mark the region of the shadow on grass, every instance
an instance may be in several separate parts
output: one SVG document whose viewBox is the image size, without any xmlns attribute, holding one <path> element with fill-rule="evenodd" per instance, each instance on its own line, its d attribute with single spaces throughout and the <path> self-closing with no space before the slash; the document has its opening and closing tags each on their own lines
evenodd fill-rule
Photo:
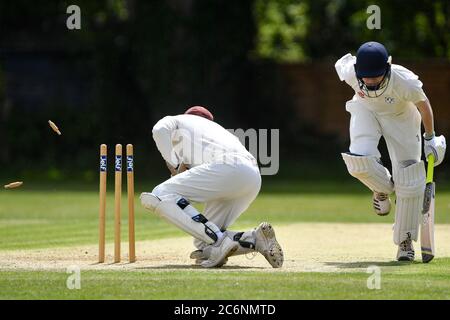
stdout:
<svg viewBox="0 0 450 320">
<path fill-rule="evenodd" d="M 155 266 L 141 267 L 135 269 L 146 270 L 161 270 L 168 269 L 189 270 L 239 270 L 264 269 L 266 268 L 260 267 L 236 266 L 228 266 L 226 265 L 219 268 L 205 268 L 199 265 L 163 265 L 159 266 Z"/>
<path fill-rule="evenodd" d="M 372 266 L 383 267 L 395 267 L 408 266 L 414 264 L 414 262 L 396 261 L 365 261 L 363 262 L 325 262 L 325 265 L 329 266 L 333 266 L 342 269 L 368 268 L 368 267 Z"/>
</svg>

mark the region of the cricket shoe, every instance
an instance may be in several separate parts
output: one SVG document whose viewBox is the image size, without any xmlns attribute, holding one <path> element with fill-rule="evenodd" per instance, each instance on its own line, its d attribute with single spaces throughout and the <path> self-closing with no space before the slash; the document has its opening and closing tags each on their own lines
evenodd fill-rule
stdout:
<svg viewBox="0 0 450 320">
<path fill-rule="evenodd" d="M 375 211 L 376 214 L 380 216 L 384 216 L 388 215 L 391 209 L 391 201 L 388 194 L 384 193 L 373 192 L 373 207 Z"/>
<path fill-rule="evenodd" d="M 204 250 L 194 250 L 196 251 L 192 251 L 190 255 L 190 258 L 195 260 L 195 264 L 197 265 L 201 265 L 202 262 L 208 260 L 208 256 L 205 252 Z M 220 267 L 226 264 L 228 260 L 227 258 L 225 259 L 224 259 L 223 263 L 216 266 L 216 267 Z"/>
<path fill-rule="evenodd" d="M 400 243 L 398 250 L 397 256 L 397 260 L 400 261 L 414 261 L 415 256 L 415 252 L 414 250 L 412 241 L 410 237 L 407 237 L 409 238 Z"/>
<path fill-rule="evenodd" d="M 284 259 L 283 251 L 280 245 L 276 239 L 274 230 L 272 226 L 268 222 L 263 222 L 256 228 L 255 232 L 256 240 L 255 249 L 263 255 L 273 268 L 279 268 L 283 265 Z"/>
<path fill-rule="evenodd" d="M 201 262 L 201 266 L 208 268 L 218 267 L 223 265 L 227 261 L 225 261 L 233 252 L 237 250 L 239 244 L 228 237 L 224 235 L 224 236 L 215 243 L 203 249 L 208 251 L 208 259 Z"/>
<path fill-rule="evenodd" d="M 204 252 L 203 250 L 194 250 L 196 251 L 192 251 L 190 255 L 190 259 L 194 259 L 196 260 L 196 264 L 198 264 L 197 261 L 202 260 L 207 260 L 208 258 Z"/>
</svg>

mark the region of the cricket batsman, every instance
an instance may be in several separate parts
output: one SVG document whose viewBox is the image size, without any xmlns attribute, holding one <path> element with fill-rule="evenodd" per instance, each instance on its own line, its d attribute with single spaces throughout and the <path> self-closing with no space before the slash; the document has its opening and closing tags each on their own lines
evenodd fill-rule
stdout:
<svg viewBox="0 0 450 320">
<path fill-rule="evenodd" d="M 265 221 L 256 228 L 245 232 L 235 232 L 228 229 L 256 198 L 261 186 L 261 176 L 256 160 L 241 143 L 238 138 L 215 122 L 210 111 L 203 107 L 195 106 L 187 110 L 185 114 L 164 117 L 153 126 L 152 134 L 156 145 L 172 174 L 171 178 L 155 187 L 151 193 L 142 193 L 140 198 L 143 206 L 177 227 L 194 237 L 194 244 L 197 249 L 189 257 L 202 266 L 207 268 L 223 266 L 229 256 L 257 252 L 261 253 L 275 269 L 283 265 L 283 252 L 275 237 L 273 227 Z M 200 213 L 191 203 L 205 203 L 204 211 Z"/>
<path fill-rule="evenodd" d="M 360 46 L 355 57 L 348 53 L 334 64 L 339 77 L 355 90 L 355 95 L 346 104 L 346 110 L 351 114 L 350 127 L 350 145 L 349 152 L 341 154 L 350 174 L 359 180 L 373 192 L 373 206 L 376 214 L 383 216 L 389 214 L 391 207 L 390 195 L 395 191 L 396 201 L 393 241 L 398 246 L 397 261 L 413 261 L 415 255 L 412 240 L 417 241 L 426 177 L 424 163 L 421 159 L 422 136 L 421 131 L 421 122 L 424 128 L 424 151 L 425 157 L 433 153 L 437 167 L 443 160 L 446 149 L 445 136 L 435 136 L 433 113 L 430 103 L 422 88 L 422 83 L 414 73 L 399 65 L 391 64 L 391 58 L 383 45 L 376 42 L 367 42 Z M 378 147 L 381 136 L 385 139 L 392 165 L 392 175 L 383 165 Z"/>
</svg>

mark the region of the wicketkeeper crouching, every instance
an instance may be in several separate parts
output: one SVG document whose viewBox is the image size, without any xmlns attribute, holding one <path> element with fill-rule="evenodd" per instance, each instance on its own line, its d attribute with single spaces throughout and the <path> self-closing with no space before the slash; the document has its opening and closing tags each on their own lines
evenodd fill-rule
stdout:
<svg viewBox="0 0 450 320">
<path fill-rule="evenodd" d="M 153 128 L 153 138 L 172 175 L 170 179 L 155 187 L 151 193 L 142 193 L 140 198 L 143 206 L 194 237 L 194 244 L 197 249 L 191 253 L 190 258 L 195 259 L 195 263 L 207 268 L 223 266 L 229 256 L 244 254 L 256 251 L 261 253 L 275 269 L 283 265 L 283 252 L 275 237 L 273 227 L 265 221 L 256 228 L 245 232 L 235 232 L 228 229 L 256 198 L 261 186 L 261 178 L 257 162 L 236 137 L 213 120 L 213 116 L 206 108 L 197 106 L 188 109 L 185 114 L 163 117 Z M 201 214 L 190 202 L 205 203 L 205 208 Z"/>
</svg>

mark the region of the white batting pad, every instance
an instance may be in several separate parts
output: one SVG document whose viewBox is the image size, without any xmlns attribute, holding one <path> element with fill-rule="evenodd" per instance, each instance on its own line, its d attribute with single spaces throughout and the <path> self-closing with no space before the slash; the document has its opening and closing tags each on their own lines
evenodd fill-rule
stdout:
<svg viewBox="0 0 450 320">
<path fill-rule="evenodd" d="M 376 192 L 389 194 L 393 192 L 393 184 L 391 180 L 391 175 L 387 169 L 380 163 L 378 161 L 377 157 L 373 156 L 358 156 L 342 153 L 342 157 L 350 174 L 359 180 L 370 189 Z"/>
<path fill-rule="evenodd" d="M 253 229 L 248 231 L 244 232 L 231 231 L 227 230 L 223 233 L 228 237 L 239 244 L 237 250 L 231 256 L 247 254 L 248 253 L 255 252 L 255 246 L 256 242 L 255 229 Z M 205 248 L 207 247 L 207 244 L 196 239 L 194 241 L 194 246 L 199 249 L 204 251 L 207 256 L 208 252 L 205 252 Z"/>
<path fill-rule="evenodd" d="M 241 255 L 253 252 L 255 251 L 256 240 L 255 231 L 254 229 L 244 232 L 226 231 L 225 234 L 230 238 L 237 242 L 239 245 L 237 249 L 232 255 Z"/>
<path fill-rule="evenodd" d="M 395 188 L 396 192 L 396 206 L 394 230 L 394 243 L 398 245 L 399 244 L 408 238 L 408 232 L 410 235 L 412 240 L 417 241 L 419 224 L 419 219 L 422 208 L 426 175 L 423 161 L 422 161 L 404 168 L 398 168 L 394 177 Z"/>
<path fill-rule="evenodd" d="M 167 195 L 160 198 L 150 193 L 143 193 L 141 196 L 141 202 L 144 207 L 154 212 L 171 224 L 172 224 L 191 235 L 195 238 L 211 245 L 217 241 L 217 233 L 220 233 L 220 229 L 213 223 L 209 221 L 202 215 L 185 199 L 176 195 Z"/>
<path fill-rule="evenodd" d="M 155 195 L 151 193 L 141 193 L 140 198 L 142 206 L 147 209 L 153 212 L 161 201 L 162 200 Z"/>
</svg>

